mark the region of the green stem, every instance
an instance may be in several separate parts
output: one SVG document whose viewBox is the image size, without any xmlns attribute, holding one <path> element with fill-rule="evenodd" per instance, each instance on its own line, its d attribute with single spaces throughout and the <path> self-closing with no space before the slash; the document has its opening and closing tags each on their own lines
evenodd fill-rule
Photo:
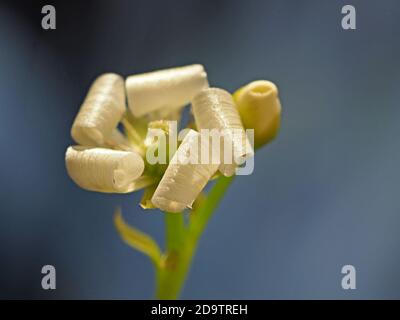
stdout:
<svg viewBox="0 0 400 320">
<path fill-rule="evenodd" d="M 166 212 L 165 215 L 166 237 L 166 252 L 163 259 L 163 267 L 157 270 L 157 282 L 156 297 L 159 299 L 176 299 L 180 291 L 181 276 L 184 272 L 182 269 L 184 266 L 183 260 L 185 259 L 182 249 L 184 247 L 185 233 L 184 213 L 170 213 Z"/>
<path fill-rule="evenodd" d="M 156 297 L 159 299 L 177 299 L 179 296 L 189 272 L 192 260 L 198 246 L 198 242 L 208 223 L 214 211 L 223 197 L 226 191 L 233 180 L 233 177 L 220 177 L 215 184 L 207 196 L 196 210 L 191 213 L 192 217 L 187 228 L 185 228 L 184 217 L 182 213 L 166 213 L 166 253 L 164 257 L 163 267 L 157 269 L 157 284 Z"/>
<path fill-rule="evenodd" d="M 185 228 L 184 217 L 182 213 L 173 213 L 165 212 L 166 235 L 166 248 L 167 252 L 177 250 L 181 247 L 184 239 L 185 232 Z"/>
</svg>

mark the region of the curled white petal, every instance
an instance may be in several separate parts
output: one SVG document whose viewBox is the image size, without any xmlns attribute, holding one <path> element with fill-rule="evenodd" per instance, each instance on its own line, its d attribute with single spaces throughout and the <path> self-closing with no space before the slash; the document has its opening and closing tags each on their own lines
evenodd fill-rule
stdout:
<svg viewBox="0 0 400 320">
<path fill-rule="evenodd" d="M 142 158 L 136 153 L 132 151 L 121 151 L 102 148 L 75 146 L 70 146 L 66 152 L 66 166 L 69 175 L 76 184 L 85 189 L 92 191 L 107 192 L 124 193 L 133 191 L 137 186 L 136 179 L 140 177 L 144 169 L 144 163 Z"/>
<path fill-rule="evenodd" d="M 71 130 L 71 134 L 74 140 L 81 145 L 98 146 L 104 145 L 112 134 L 122 117 L 125 111 L 125 98 L 124 81 L 122 77 L 116 74 L 108 73 L 100 76 L 94 81 L 75 119 Z"/>
<path fill-rule="evenodd" d="M 208 87 L 207 75 L 202 65 L 195 64 L 187 66 L 167 69 L 141 74 L 129 76 L 126 81 L 126 88 L 129 108 L 135 117 L 139 117 L 154 111 L 162 109 L 168 109 L 173 110 L 184 106 L 189 103 L 196 94 L 204 88 Z"/>
<path fill-rule="evenodd" d="M 242 163 L 248 158 L 254 155 L 254 151 L 243 127 L 240 116 L 234 102 L 231 94 L 224 90 L 217 88 L 208 88 L 201 91 L 192 101 L 192 108 L 196 124 L 199 129 L 219 130 L 224 139 L 224 143 L 220 150 L 221 158 L 221 164 L 219 169 L 224 176 L 229 176 L 233 175 L 238 164 Z"/>
<path fill-rule="evenodd" d="M 194 130 L 190 130 L 187 134 L 173 157 L 153 196 L 151 200 L 154 206 L 166 212 L 181 212 L 186 208 L 191 206 L 194 201 L 218 168 L 218 164 L 202 164 L 199 157 L 200 150 L 199 146 L 200 134 Z M 189 152 L 195 150 L 198 152 Z"/>
</svg>

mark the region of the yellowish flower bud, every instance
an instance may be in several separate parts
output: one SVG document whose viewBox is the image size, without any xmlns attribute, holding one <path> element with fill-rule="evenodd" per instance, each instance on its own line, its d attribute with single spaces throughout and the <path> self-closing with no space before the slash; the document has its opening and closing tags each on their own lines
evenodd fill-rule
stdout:
<svg viewBox="0 0 400 320">
<path fill-rule="evenodd" d="M 254 139 L 255 149 L 271 141 L 276 135 L 280 127 L 281 107 L 278 95 L 278 90 L 275 84 L 269 81 L 260 80 L 258 81 L 254 81 L 239 89 L 233 95 L 245 128 L 250 129 L 250 128 L 254 129 Z"/>
<path fill-rule="evenodd" d="M 69 175 L 76 184 L 83 188 L 91 191 L 123 193 L 134 191 L 138 187 L 135 180 L 140 177 L 144 170 L 144 163 L 142 158 L 136 153 L 132 151 L 121 151 L 102 148 L 97 148 L 77 146 L 72 146 L 67 149 L 65 158 L 67 170 Z"/>
<path fill-rule="evenodd" d="M 122 77 L 116 74 L 110 73 L 99 76 L 93 83 L 76 117 L 71 130 L 71 134 L 74 140 L 81 145 L 92 146 L 101 146 L 107 143 L 107 141 L 112 135 L 123 115 L 126 109 L 125 104 L 125 98 L 124 81 Z"/>
<path fill-rule="evenodd" d="M 218 129 L 222 135 L 226 139 L 223 146 L 220 151 L 221 155 L 221 164 L 219 169 L 224 176 L 232 176 L 235 172 L 236 166 L 255 154 L 245 132 L 237 109 L 231 94 L 224 90 L 217 88 L 209 88 L 203 90 L 193 99 L 192 104 L 195 121 L 198 129 Z M 227 146 L 226 143 L 230 143 L 232 148 L 231 157 L 226 161 Z"/>
<path fill-rule="evenodd" d="M 197 64 L 181 67 L 173 68 L 135 75 L 129 76 L 126 81 L 126 88 L 129 108 L 135 117 L 140 117 L 151 112 L 162 109 L 166 109 L 173 110 L 184 106 L 189 103 L 194 96 L 202 89 L 208 87 L 207 75 L 202 65 Z"/>
<path fill-rule="evenodd" d="M 185 137 L 172 159 L 153 195 L 151 201 L 155 207 L 167 212 L 181 212 L 186 208 L 191 207 L 194 201 L 200 193 L 214 173 L 217 171 L 219 164 L 205 164 L 201 163 L 201 141 L 200 134 L 194 130 L 190 130 Z"/>
</svg>

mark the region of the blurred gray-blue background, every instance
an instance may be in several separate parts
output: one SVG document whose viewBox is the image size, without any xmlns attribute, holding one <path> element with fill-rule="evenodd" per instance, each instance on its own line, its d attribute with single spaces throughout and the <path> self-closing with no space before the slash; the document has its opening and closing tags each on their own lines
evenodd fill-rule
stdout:
<svg viewBox="0 0 400 320">
<path fill-rule="evenodd" d="M 112 217 L 115 207 L 121 204 L 125 219 L 163 241 L 163 215 L 157 211 L 144 212 L 137 204 L 142 194 L 112 195 L 86 192 L 74 185 L 67 175 L 64 164 L 64 152 L 72 142 L 68 131 L 92 80 L 102 72 L 115 71 L 125 76 L 155 69 L 201 62 L 207 69 L 210 83 L 232 91 L 251 80 L 268 78 L 279 85 L 283 109 L 282 128 L 277 140 L 256 154 L 254 175 L 239 177 L 233 184 L 204 234 L 183 295 L 187 299 L 217 299 L 400 298 L 400 142 L 400 60 L 400 4 L 397 0 L 373 1 L 360 0 L 342 1 L 282 1 L 181 1 L 12 1 L 1 2 L 0 7 L 0 266 L 0 298 L 88 299 L 95 298 L 147 299 L 152 297 L 153 285 L 152 265 L 147 258 L 123 244 L 113 227 Z M 41 30 L 41 6 L 52 3 L 57 9 L 57 28 L 54 32 Z M 341 27 L 341 6 L 351 3 L 357 9 L 357 31 L 344 31 Z M 41 266 L 53 264 L 57 271 L 57 288 L 54 292 L 41 290 Z M 351 264 L 357 268 L 357 289 L 345 291 L 341 288 L 341 266 Z"/>
</svg>

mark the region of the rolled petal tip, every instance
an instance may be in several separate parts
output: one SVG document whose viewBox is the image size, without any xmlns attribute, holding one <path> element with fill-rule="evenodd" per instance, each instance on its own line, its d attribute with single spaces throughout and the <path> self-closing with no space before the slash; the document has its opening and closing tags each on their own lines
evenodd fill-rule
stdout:
<svg viewBox="0 0 400 320">
<path fill-rule="evenodd" d="M 140 177 L 144 170 L 144 163 L 142 158 L 136 153 L 132 151 L 121 151 L 102 148 L 98 148 L 77 146 L 72 146 L 67 149 L 65 159 L 68 174 L 74 182 L 82 188 L 90 191 L 124 193 L 133 191 L 136 187 L 135 180 Z"/>
<path fill-rule="evenodd" d="M 173 110 L 187 105 L 196 94 L 204 88 L 208 87 L 207 75 L 203 66 L 199 64 L 167 69 L 141 74 L 129 76 L 126 81 L 126 88 L 129 108 L 135 117 L 140 117 L 146 114 L 162 109 L 166 109 Z"/>
<path fill-rule="evenodd" d="M 151 201 L 155 207 L 167 212 L 182 212 L 185 208 L 190 208 L 197 197 L 218 168 L 219 164 L 201 163 L 199 151 L 200 138 L 200 134 L 194 130 L 190 130 L 185 137 L 172 159 L 153 195 Z"/>
<path fill-rule="evenodd" d="M 253 149 L 242 124 L 240 116 L 234 102 L 232 95 L 228 92 L 222 89 L 216 88 L 209 88 L 201 91 L 192 101 L 192 108 L 196 124 L 198 129 L 218 130 L 223 138 L 223 146 L 220 151 L 221 156 L 220 161 L 221 163 L 219 169 L 222 174 L 226 176 L 232 176 L 235 172 L 236 167 L 244 162 L 248 158 L 254 155 Z"/>
<path fill-rule="evenodd" d="M 79 144 L 89 146 L 100 146 L 104 145 L 111 135 L 121 119 L 126 109 L 125 104 L 125 96 L 124 81 L 122 77 L 113 73 L 108 73 L 100 76 L 93 82 L 84 101 L 81 106 L 72 126 L 71 133 L 72 138 Z"/>
</svg>

